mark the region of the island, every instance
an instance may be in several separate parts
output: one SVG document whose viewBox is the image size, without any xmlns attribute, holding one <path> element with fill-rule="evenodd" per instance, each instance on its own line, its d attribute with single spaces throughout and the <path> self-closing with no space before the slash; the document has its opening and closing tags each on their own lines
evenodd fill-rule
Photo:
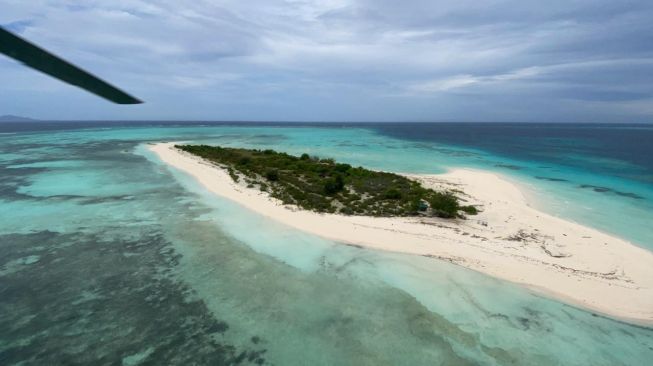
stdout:
<svg viewBox="0 0 653 366">
<path fill-rule="evenodd" d="M 34 122 L 38 120 L 36 120 L 31 118 L 13 115 L 4 115 L 0 116 L 0 122 Z"/>
<path fill-rule="evenodd" d="M 215 163 L 228 171 L 231 178 L 237 183 L 242 179 L 246 182 L 248 188 L 256 188 L 288 205 L 295 205 L 303 209 L 320 212 L 380 217 L 427 215 L 445 218 L 465 218 L 464 214 L 477 214 L 477 208 L 471 205 L 462 205 L 454 191 L 437 191 L 422 186 L 419 182 L 397 174 L 366 169 L 362 167 L 353 167 L 349 164 L 339 163 L 330 158 L 321 158 L 305 153 L 298 157 L 269 149 L 263 150 L 201 145 L 177 145 L 176 148 Z"/>
<path fill-rule="evenodd" d="M 463 168 L 454 169 L 444 174 L 405 174 L 375 171 L 307 154 L 296 156 L 270 150 L 240 149 L 185 145 L 177 142 L 150 143 L 147 148 L 165 169 L 196 179 L 202 189 L 288 227 L 331 240 L 336 245 L 349 245 L 355 250 L 373 249 L 425 257 L 447 262 L 524 286 L 537 293 L 608 316 L 649 326 L 653 324 L 653 253 L 623 239 L 539 210 L 539 201 L 548 199 L 513 178 L 486 171 Z"/>
</svg>

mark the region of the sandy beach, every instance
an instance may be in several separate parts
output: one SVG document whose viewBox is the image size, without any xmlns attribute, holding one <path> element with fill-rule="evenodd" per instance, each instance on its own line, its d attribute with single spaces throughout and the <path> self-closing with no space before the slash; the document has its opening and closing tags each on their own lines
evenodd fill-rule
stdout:
<svg viewBox="0 0 653 366">
<path fill-rule="evenodd" d="M 517 185 L 495 174 L 481 171 L 461 169 L 440 175 L 408 175 L 428 187 L 438 189 L 456 189 L 466 192 L 459 197 L 468 204 L 478 205 L 482 212 L 465 220 L 449 220 L 427 217 L 395 218 L 382 218 L 315 213 L 284 205 L 258 190 L 233 181 L 225 170 L 190 154 L 174 149 L 174 143 L 161 143 L 148 146 L 165 163 L 194 177 L 211 192 L 232 200 L 251 210 L 297 229 L 339 242 L 369 248 L 437 258 L 505 280 L 526 286 L 539 293 L 622 320 L 647 325 L 653 324 L 653 253 L 638 247 L 627 241 L 575 223 L 539 211 L 530 206 L 524 194 Z"/>
</svg>

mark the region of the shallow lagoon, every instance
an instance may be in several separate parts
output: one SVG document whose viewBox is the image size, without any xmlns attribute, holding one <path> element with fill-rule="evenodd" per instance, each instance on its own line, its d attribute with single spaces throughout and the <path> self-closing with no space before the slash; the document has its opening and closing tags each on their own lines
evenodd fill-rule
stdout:
<svg viewBox="0 0 653 366">
<path fill-rule="evenodd" d="M 27 132 L 0 136 L 0 217 L 0 326 L 0 360 L 7 364 L 25 361 L 29 364 L 72 362 L 102 364 L 218 363 L 265 364 L 578 364 L 644 364 L 653 354 L 653 330 L 613 321 L 533 294 L 521 288 L 436 260 L 370 251 L 333 243 L 286 228 L 208 193 L 183 174 L 170 170 L 144 151 L 146 141 L 183 140 L 268 148 L 325 155 L 375 168 L 415 172 L 438 172 L 450 166 L 490 167 L 498 164 L 528 166 L 526 162 L 471 149 L 392 138 L 373 130 L 361 128 L 203 127 L 183 126 Z M 645 210 L 649 191 L 635 182 L 631 184 L 646 200 L 621 201 L 612 196 L 581 189 L 560 197 L 600 197 L 621 210 Z M 555 182 L 529 178 L 523 169 L 509 173 L 534 189 L 564 191 Z M 578 177 L 595 179 L 590 172 L 574 172 Z"/>
</svg>

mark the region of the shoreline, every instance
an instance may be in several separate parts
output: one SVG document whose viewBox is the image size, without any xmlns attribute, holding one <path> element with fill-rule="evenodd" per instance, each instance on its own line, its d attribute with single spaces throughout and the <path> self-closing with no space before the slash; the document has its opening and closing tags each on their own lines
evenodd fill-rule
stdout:
<svg viewBox="0 0 653 366">
<path fill-rule="evenodd" d="M 504 280 L 519 284 L 541 294 L 627 322 L 648 326 L 653 325 L 653 253 L 624 240 L 585 226 L 540 212 L 531 206 L 519 186 L 495 174 L 477 170 L 459 169 L 437 175 L 404 174 L 430 188 L 441 189 L 458 188 L 466 193 L 459 198 L 481 207 L 482 212 L 465 220 L 450 220 L 427 217 L 374 217 L 316 213 L 284 205 L 264 193 L 233 181 L 226 171 L 196 156 L 174 149 L 174 143 L 156 143 L 147 147 L 167 165 L 180 170 L 193 177 L 209 191 L 236 202 L 246 208 L 299 230 L 339 242 L 374 249 L 424 256 L 444 260 Z"/>
</svg>

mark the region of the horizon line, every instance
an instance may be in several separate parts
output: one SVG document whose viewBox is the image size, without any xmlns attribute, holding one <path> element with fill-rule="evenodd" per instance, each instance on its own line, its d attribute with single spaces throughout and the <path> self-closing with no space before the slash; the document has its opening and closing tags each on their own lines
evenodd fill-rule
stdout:
<svg viewBox="0 0 653 366">
<path fill-rule="evenodd" d="M 440 123 L 445 124 L 481 124 L 485 123 L 490 124 L 591 124 L 602 124 L 606 125 L 610 124 L 623 125 L 635 124 L 640 125 L 653 124 L 653 121 L 649 122 L 608 122 L 566 121 L 474 121 L 470 120 L 466 121 L 413 121 L 409 120 L 399 121 L 357 121 L 335 120 L 232 120 L 190 119 L 186 120 L 180 119 L 37 119 L 26 117 L 15 116 L 17 120 L 0 120 L 0 123 L 45 123 L 50 122 L 54 123 L 63 122 L 127 122 L 144 123 L 153 122 L 176 123 L 283 123 L 344 124 L 395 124 L 399 123 L 414 124 L 436 124 Z M 19 120 L 22 118 L 26 120 Z"/>
</svg>

